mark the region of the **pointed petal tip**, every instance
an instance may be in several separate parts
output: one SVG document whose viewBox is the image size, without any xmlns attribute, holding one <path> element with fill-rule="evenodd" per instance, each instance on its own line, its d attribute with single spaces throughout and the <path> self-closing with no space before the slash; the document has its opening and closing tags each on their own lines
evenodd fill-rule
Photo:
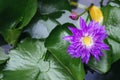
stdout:
<svg viewBox="0 0 120 80">
<path fill-rule="evenodd" d="M 72 38 L 72 36 L 65 36 L 61 39 L 71 42 Z"/>
<path fill-rule="evenodd" d="M 110 50 L 110 48 L 107 44 L 103 44 L 103 50 Z"/>
<path fill-rule="evenodd" d="M 80 19 L 80 20 L 84 20 L 81 16 Z"/>
<path fill-rule="evenodd" d="M 79 29 L 75 28 L 76 27 L 69 26 L 68 28 L 74 35 L 77 31 L 78 32 Z"/>
<path fill-rule="evenodd" d="M 104 55 L 101 51 L 99 54 L 100 57 L 103 57 Z"/>
<path fill-rule="evenodd" d="M 74 28 L 72 26 L 68 26 L 68 28 L 70 31 Z"/>
<path fill-rule="evenodd" d="M 85 56 L 86 57 L 82 58 L 82 63 L 88 64 L 90 56 L 89 57 Z"/>
<path fill-rule="evenodd" d="M 97 61 L 98 61 L 99 63 L 100 59 L 98 55 L 96 56 L 94 56 Z"/>
<path fill-rule="evenodd" d="M 88 64 L 89 60 L 88 61 L 86 60 L 82 60 L 82 63 Z"/>
<path fill-rule="evenodd" d="M 85 30 L 87 27 L 85 20 L 81 17 L 80 18 L 80 29 Z"/>
</svg>

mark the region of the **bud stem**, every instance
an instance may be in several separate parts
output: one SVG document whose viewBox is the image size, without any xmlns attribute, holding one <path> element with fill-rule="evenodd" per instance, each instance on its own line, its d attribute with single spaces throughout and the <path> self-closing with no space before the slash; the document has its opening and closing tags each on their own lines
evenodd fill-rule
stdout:
<svg viewBox="0 0 120 80">
<path fill-rule="evenodd" d="M 79 17 L 83 15 L 83 14 L 87 12 L 87 10 L 84 11 L 80 14 L 77 16 Z"/>
<path fill-rule="evenodd" d="M 70 4 L 74 6 L 78 7 L 82 9 L 87 9 L 88 7 L 82 4 L 81 4 L 71 1 Z"/>
</svg>

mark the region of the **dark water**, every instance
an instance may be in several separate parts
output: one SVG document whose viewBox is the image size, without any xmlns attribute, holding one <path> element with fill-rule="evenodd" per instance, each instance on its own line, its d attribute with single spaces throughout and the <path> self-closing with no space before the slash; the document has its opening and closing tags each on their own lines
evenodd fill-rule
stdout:
<svg viewBox="0 0 120 80">
<path fill-rule="evenodd" d="M 111 69 L 107 72 L 109 73 L 103 74 L 101 74 L 94 71 L 95 72 L 92 72 L 88 71 L 86 76 L 85 79 L 86 80 L 120 80 L 120 60 L 118 61 L 113 64 L 112 65 Z"/>
</svg>

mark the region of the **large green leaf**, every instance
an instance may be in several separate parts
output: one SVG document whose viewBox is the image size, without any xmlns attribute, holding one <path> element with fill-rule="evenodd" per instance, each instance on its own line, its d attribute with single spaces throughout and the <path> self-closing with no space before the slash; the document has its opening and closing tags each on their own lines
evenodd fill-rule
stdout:
<svg viewBox="0 0 120 80">
<path fill-rule="evenodd" d="M 120 5 L 120 0 L 110 0 L 110 2 L 113 2 Z"/>
<path fill-rule="evenodd" d="M 6 41 L 11 44 L 14 44 L 17 39 L 20 34 L 21 30 L 18 29 L 21 29 L 28 24 L 31 19 L 34 15 L 36 11 L 37 7 L 37 0 L 9 0 L 11 1 L 7 0 L 0 0 L 0 32 L 3 36 Z"/>
<path fill-rule="evenodd" d="M 60 25 L 55 28 L 51 33 L 47 39 L 45 44 L 48 50 L 49 51 L 50 51 L 55 58 L 65 67 L 74 78 L 74 80 L 83 80 L 84 78 L 84 74 L 85 76 L 83 65 L 80 60 L 81 59 L 76 59 L 71 57 L 67 52 L 67 48 L 69 44 L 67 41 L 63 40 L 63 37 L 71 34 L 67 27 L 68 26 L 70 25 L 66 24 L 64 25 L 60 26 L 62 25 Z"/>
<path fill-rule="evenodd" d="M 58 0 L 60 1 L 56 0 L 39 0 L 39 9 L 42 14 L 48 14 L 56 12 L 62 10 L 69 10 L 70 12 L 71 8 L 70 5 L 68 1 L 69 0 Z"/>
<path fill-rule="evenodd" d="M 120 11 L 120 8 L 118 7 L 114 7 L 107 5 L 109 6 L 107 6 L 103 8 L 104 18 L 104 23 L 108 32 L 108 39 L 107 39 L 112 48 L 112 53 L 111 51 L 112 54 L 113 62 L 118 61 L 116 60 L 120 59 L 120 48 L 119 50 L 120 44 L 120 34 L 119 36 L 120 30 L 120 17 L 119 19 L 120 13 L 119 15 Z"/>
<path fill-rule="evenodd" d="M 3 32 L 2 33 L 3 36 L 6 42 L 9 42 L 7 43 L 14 45 L 12 46 L 16 45 L 18 39 L 20 35 L 22 30 L 18 29 L 8 29 L 6 28 L 7 31 Z"/>
<path fill-rule="evenodd" d="M 112 47 L 112 52 L 111 50 L 112 56 L 112 63 L 113 63 L 120 59 L 120 52 L 119 47 L 120 49 L 120 43 L 110 38 L 108 38 L 108 41 Z"/>
<path fill-rule="evenodd" d="M 74 80 L 72 76 L 70 75 L 68 71 L 63 68 L 62 65 L 61 65 L 57 62 L 55 58 L 53 58 L 53 57 L 50 53 L 50 55 L 47 59 L 48 62 L 49 60 L 49 67 L 50 67 L 48 71 L 45 73 L 44 72 L 39 75 L 37 80 Z M 44 70 L 44 66 L 42 66 L 43 68 Z M 41 63 L 41 65 L 42 65 L 42 64 Z"/>
<path fill-rule="evenodd" d="M 9 57 L 7 56 L 2 48 L 0 48 L 0 64 L 1 64 L 7 61 Z"/>
<path fill-rule="evenodd" d="M 3 71 L 3 80 L 73 80 L 72 76 L 70 75 L 68 71 L 57 62 L 55 58 L 52 57 L 52 54 L 51 56 L 49 52 L 49 56 L 45 57 L 46 55 L 46 48 L 44 46 L 44 41 L 37 40 L 33 40 L 29 38 L 28 38 L 26 39 L 19 44 L 16 49 L 10 51 L 9 56 L 10 56 L 10 60 L 8 61 L 6 66 L 5 67 Z"/>
<path fill-rule="evenodd" d="M 92 57 L 90 60 L 88 65 L 94 70 L 101 73 L 104 73 L 108 72 L 108 71 L 111 67 L 112 62 L 112 58 L 110 57 L 112 57 L 110 52 L 112 51 L 103 51 L 104 53 L 104 57 L 102 57 L 101 56 L 100 61 L 98 61 L 94 58 Z"/>
</svg>

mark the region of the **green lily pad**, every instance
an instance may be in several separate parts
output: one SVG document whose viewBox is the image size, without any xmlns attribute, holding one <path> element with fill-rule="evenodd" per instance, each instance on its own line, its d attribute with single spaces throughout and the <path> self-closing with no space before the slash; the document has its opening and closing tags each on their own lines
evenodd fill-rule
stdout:
<svg viewBox="0 0 120 80">
<path fill-rule="evenodd" d="M 36 12 L 37 8 L 37 0 L 9 0 L 11 1 L 5 0 L 0 0 L 0 5 L 1 3 L 0 8 L 0 32 L 4 38 L 9 44 L 13 44 L 13 46 L 16 42 L 21 32 L 21 29 L 27 25 L 32 18 Z"/>
<path fill-rule="evenodd" d="M 50 53 L 47 53 L 47 51 L 45 47 L 44 46 L 44 41 L 29 39 L 31 38 L 28 38 L 22 41 L 21 42 L 16 48 L 16 49 L 11 50 L 9 54 L 10 58 L 10 59 L 7 63 L 2 72 L 4 76 L 3 75 L 3 80 L 74 80 L 73 78 L 65 68 L 60 64 L 58 62 Z M 46 57 L 46 53 L 50 55 Z"/>
<path fill-rule="evenodd" d="M 101 73 L 105 73 L 108 72 L 111 67 L 112 61 L 112 57 L 110 52 L 112 51 L 103 51 L 104 55 L 104 57 L 102 57 L 101 56 L 100 61 L 98 61 L 94 58 L 92 57 L 90 60 L 88 65 L 91 66 L 89 67 L 96 71 Z"/>
<path fill-rule="evenodd" d="M 119 34 L 120 30 L 120 17 L 119 19 L 120 13 L 119 15 L 120 11 L 120 8 L 118 7 L 114 7 L 107 5 L 109 6 L 107 6 L 103 8 L 104 18 L 104 24 L 106 27 L 108 34 L 108 39 L 107 39 L 112 48 L 112 53 L 111 51 L 112 54 L 113 62 L 118 61 L 116 60 L 120 59 L 120 48 L 119 50 L 120 42 L 120 38 Z"/>
<path fill-rule="evenodd" d="M 70 24 L 67 24 L 63 25 L 62 26 L 60 25 L 58 26 L 54 29 L 46 40 L 46 43 L 45 44 L 47 48 L 57 60 L 58 61 L 65 67 L 63 68 L 66 68 L 73 77 L 75 80 L 83 80 L 85 75 L 85 74 L 82 62 L 81 61 L 79 58 L 77 59 L 71 57 L 67 52 L 67 48 L 69 44 L 67 41 L 63 40 L 63 37 L 71 34 L 72 33 L 68 30 L 68 26 L 72 25 Z"/>
<path fill-rule="evenodd" d="M 71 7 L 68 1 L 69 0 L 58 0 L 60 1 L 54 0 L 39 0 L 39 9 L 41 14 L 48 14 L 52 13 L 63 10 L 69 10 L 70 12 L 71 8 Z"/>
</svg>

